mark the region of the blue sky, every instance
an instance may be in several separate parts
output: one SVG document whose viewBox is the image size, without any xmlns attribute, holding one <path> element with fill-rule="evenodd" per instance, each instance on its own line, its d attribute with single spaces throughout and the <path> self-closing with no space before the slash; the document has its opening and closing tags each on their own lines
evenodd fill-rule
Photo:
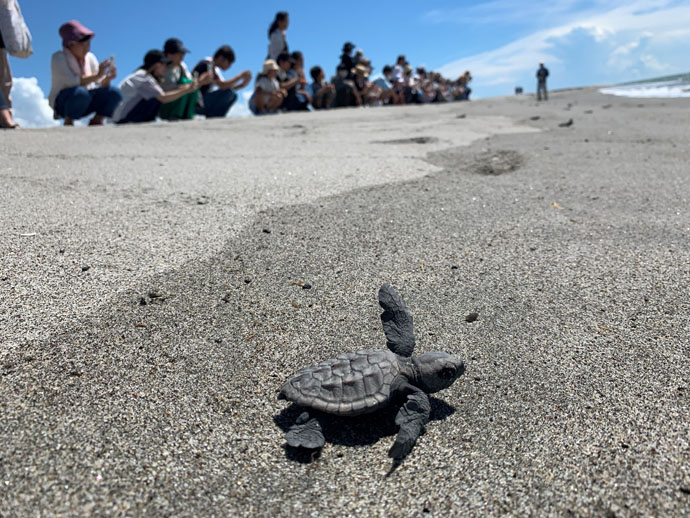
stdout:
<svg viewBox="0 0 690 518">
<path fill-rule="evenodd" d="M 35 53 L 29 60 L 10 59 L 14 78 L 36 78 L 19 80 L 14 98 L 21 100 L 15 109 L 20 119 L 24 109 L 26 125 L 34 125 L 29 105 L 39 94 L 39 87 L 46 95 L 50 88 L 50 55 L 61 47 L 57 29 L 63 22 L 76 18 L 97 33 L 91 49 L 101 61 L 113 53 L 117 58 L 119 80 L 138 66 L 146 50 L 160 48 L 167 37 L 180 37 L 192 52 L 186 60 L 190 66 L 225 42 L 233 46 L 238 58 L 230 72 L 249 69 L 256 73 L 267 53 L 267 28 L 277 10 L 288 10 L 291 20 L 287 36 L 290 48 L 304 52 L 307 68 L 319 63 L 329 74 L 335 69 L 343 42 L 350 40 L 363 49 L 379 72 L 384 64 L 393 62 L 397 54 L 405 53 L 411 63 L 456 76 L 467 69 L 472 71 L 475 98 L 510 94 L 518 84 L 528 91 L 534 91 L 534 74 L 539 61 L 544 61 L 551 71 L 550 88 L 612 83 L 689 71 L 687 49 L 690 44 L 690 1 L 654 0 L 623 1 L 611 0 L 536 2 L 499 0 L 454 2 L 449 1 L 311 2 L 254 2 L 155 0 L 19 0 L 33 39 Z M 36 120 L 48 113 L 44 105 Z"/>
</svg>

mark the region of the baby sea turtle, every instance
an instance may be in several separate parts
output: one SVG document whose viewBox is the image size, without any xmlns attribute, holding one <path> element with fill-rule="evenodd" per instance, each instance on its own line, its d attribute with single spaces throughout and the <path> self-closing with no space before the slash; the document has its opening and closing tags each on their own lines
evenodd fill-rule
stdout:
<svg viewBox="0 0 690 518">
<path fill-rule="evenodd" d="M 412 316 L 402 298 L 391 285 L 385 284 L 379 289 L 379 303 L 384 310 L 381 319 L 389 350 L 362 350 L 355 353 L 347 353 L 299 371 L 284 383 L 278 398 L 290 400 L 306 409 L 285 434 L 289 446 L 316 449 L 323 447 L 325 440 L 319 420 L 319 413 L 352 416 L 373 412 L 397 400 L 406 399 L 396 415 L 395 422 L 400 428 L 396 439 L 389 452 L 390 458 L 401 459 L 410 452 L 429 419 L 431 408 L 427 394 L 437 392 L 450 386 L 466 370 L 463 362 L 458 358 L 443 352 L 431 352 L 412 357 L 415 344 Z M 311 415 L 309 410 L 317 411 Z"/>
</svg>

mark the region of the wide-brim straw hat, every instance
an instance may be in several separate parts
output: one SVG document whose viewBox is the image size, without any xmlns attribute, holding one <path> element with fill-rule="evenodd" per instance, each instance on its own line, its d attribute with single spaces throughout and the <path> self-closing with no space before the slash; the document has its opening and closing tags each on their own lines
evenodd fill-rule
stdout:
<svg viewBox="0 0 690 518">
<path fill-rule="evenodd" d="M 269 59 L 265 61 L 264 60 L 262 72 L 264 75 L 273 70 L 278 71 L 279 67 L 276 61 L 271 59 Z"/>
<path fill-rule="evenodd" d="M 355 75 L 364 77 L 368 77 L 369 73 L 368 69 L 364 66 L 360 64 L 350 70 Z"/>
</svg>

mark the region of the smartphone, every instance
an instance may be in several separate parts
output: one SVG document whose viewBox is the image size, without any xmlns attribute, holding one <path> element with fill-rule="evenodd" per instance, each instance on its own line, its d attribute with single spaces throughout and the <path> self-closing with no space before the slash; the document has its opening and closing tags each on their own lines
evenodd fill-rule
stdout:
<svg viewBox="0 0 690 518">
<path fill-rule="evenodd" d="M 112 66 L 114 65 L 115 57 L 116 56 L 112 55 L 108 58 L 109 65 L 105 70 L 105 74 L 107 75 L 110 73 L 111 69 Z"/>
</svg>

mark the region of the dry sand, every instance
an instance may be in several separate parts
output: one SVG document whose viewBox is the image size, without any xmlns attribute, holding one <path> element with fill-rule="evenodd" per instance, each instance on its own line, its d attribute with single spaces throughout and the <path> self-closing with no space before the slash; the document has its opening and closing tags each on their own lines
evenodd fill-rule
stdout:
<svg viewBox="0 0 690 518">
<path fill-rule="evenodd" d="M 250 119 L 122 127 L 27 130 L 0 133 L 0 341 L 0 516 L 433 516 L 470 515 L 679 516 L 690 513 L 690 318 L 689 107 L 686 100 L 631 100 L 602 96 L 591 89 L 556 92 L 547 104 L 521 97 L 432 106 L 351 110 Z M 327 445 L 316 460 L 285 450 L 283 433 L 296 411 L 275 397 L 284 379 L 298 368 L 343 352 L 384 345 L 375 293 L 382 282 L 392 282 L 405 297 L 415 317 L 419 351 L 444 350 L 467 358 L 464 381 L 433 397 L 434 416 L 411 455 L 394 471 L 386 454 L 396 432 L 391 412 L 352 420 L 334 420 L 326 427 Z M 475 310 L 480 319 L 468 324 L 464 317 Z"/>
</svg>

